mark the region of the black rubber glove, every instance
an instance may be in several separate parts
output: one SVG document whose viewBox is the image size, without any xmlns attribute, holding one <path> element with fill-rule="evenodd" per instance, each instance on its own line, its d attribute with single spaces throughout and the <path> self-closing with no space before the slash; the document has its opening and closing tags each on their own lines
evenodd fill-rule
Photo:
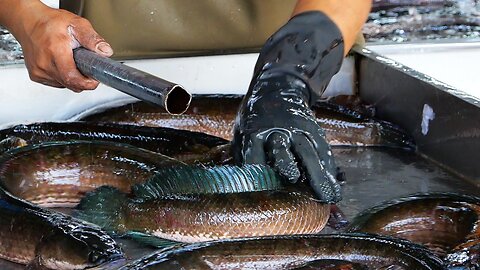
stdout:
<svg viewBox="0 0 480 270">
<path fill-rule="evenodd" d="M 260 54 L 248 92 L 244 99 L 236 120 L 233 144 L 234 159 L 238 163 L 268 164 L 294 184 L 303 173 L 320 200 L 333 204 L 341 200 L 340 187 L 336 180 L 336 167 L 331 150 L 325 139 L 324 132 L 317 122 L 315 116 L 310 107 L 324 91 L 331 78 L 340 69 L 344 51 L 342 35 L 336 25 L 324 14 L 316 11 L 299 14 L 294 17 L 267 41 Z"/>
</svg>

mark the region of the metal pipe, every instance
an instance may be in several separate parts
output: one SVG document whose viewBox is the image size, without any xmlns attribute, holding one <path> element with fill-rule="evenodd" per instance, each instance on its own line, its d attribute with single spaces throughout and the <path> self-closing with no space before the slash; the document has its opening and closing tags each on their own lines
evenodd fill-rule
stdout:
<svg viewBox="0 0 480 270">
<path fill-rule="evenodd" d="M 164 107 L 169 114 L 181 114 L 187 110 L 190 104 L 191 96 L 187 91 L 177 84 L 164 80 L 153 75 L 136 69 L 120 63 L 111 59 L 97 54 L 84 48 L 74 49 L 74 57 L 77 67 L 84 75 L 95 79 L 104 84 L 137 98 Z"/>
</svg>

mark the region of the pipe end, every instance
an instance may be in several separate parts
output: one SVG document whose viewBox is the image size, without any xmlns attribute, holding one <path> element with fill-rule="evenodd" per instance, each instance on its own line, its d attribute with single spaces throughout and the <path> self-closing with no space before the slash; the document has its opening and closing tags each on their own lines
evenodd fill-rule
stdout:
<svg viewBox="0 0 480 270">
<path fill-rule="evenodd" d="M 182 87 L 178 85 L 175 85 L 166 96 L 165 101 L 165 108 L 167 112 L 171 114 L 176 115 L 182 114 L 189 108 L 192 97 L 190 93 L 188 92 Z"/>
</svg>

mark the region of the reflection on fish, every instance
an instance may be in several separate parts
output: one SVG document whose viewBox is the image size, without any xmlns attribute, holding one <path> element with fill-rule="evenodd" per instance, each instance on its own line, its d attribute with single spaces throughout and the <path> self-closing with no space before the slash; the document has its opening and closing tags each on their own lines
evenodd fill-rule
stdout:
<svg viewBox="0 0 480 270">
<path fill-rule="evenodd" d="M 123 143 L 163 154 L 175 158 L 176 155 L 197 154 L 201 154 L 217 146 L 223 145 L 228 142 L 219 138 L 200 133 L 177 130 L 166 128 L 157 128 L 110 124 L 95 124 L 79 122 L 70 122 L 68 123 L 42 123 L 26 125 L 20 125 L 0 131 L 0 140 L 10 137 L 21 138 L 29 144 L 37 144 L 42 142 L 55 141 L 86 140 L 90 140 L 109 141 Z"/>
<path fill-rule="evenodd" d="M 321 265 L 322 261 L 341 260 L 353 262 L 355 267 L 360 264 L 365 267 L 352 269 L 370 269 L 421 270 L 425 269 L 436 270 L 444 269 L 440 260 L 424 248 L 405 241 L 395 239 L 356 234 L 344 235 L 319 235 L 297 236 L 283 236 L 233 240 L 227 240 L 187 245 L 179 248 L 159 251 L 153 254 L 140 259 L 122 268 L 123 270 L 130 269 L 166 269 L 170 270 L 183 269 L 294 269 L 307 266 L 309 262 Z"/>
<path fill-rule="evenodd" d="M 460 269 L 479 269 L 480 261 L 480 198 L 464 195 L 436 193 L 432 194 L 420 194 L 384 203 L 358 215 L 352 223 L 349 231 L 373 233 L 392 236 L 407 239 L 413 242 L 425 245 L 445 260 L 449 267 L 462 267 Z"/>
<path fill-rule="evenodd" d="M 320 203 L 308 192 L 284 190 L 280 179 L 270 168 L 258 165 L 246 165 L 242 167 L 229 166 L 208 168 L 194 167 L 180 167 L 162 172 L 144 184 L 139 184 L 134 187 L 133 200 L 111 187 L 103 187 L 87 195 L 78 206 L 80 217 L 106 229 L 122 235 L 129 232 L 144 232 L 165 239 L 182 242 L 194 242 L 218 239 L 254 236 L 292 234 L 306 234 L 320 232 L 328 221 L 330 205 Z"/>
<path fill-rule="evenodd" d="M 333 260 L 328 259 L 324 260 L 316 260 L 295 268 L 297 270 L 366 270 L 370 269 L 368 267 L 364 265 L 359 263 L 355 263 L 343 260 Z"/>
<path fill-rule="evenodd" d="M 97 266 L 112 261 L 123 259 L 123 253 L 120 248 L 110 236 L 100 229 L 76 219 L 62 214 L 45 210 L 15 198 L 4 191 L 0 191 L 0 258 L 22 264 L 27 264 L 29 269 L 83 269 Z"/>
<path fill-rule="evenodd" d="M 73 141 L 71 142 L 52 142 L 19 148 L 3 154 L 0 158 L 0 180 L 3 186 L 15 196 L 45 207 L 70 207 L 76 205 L 87 192 L 104 185 L 108 185 L 116 187 L 123 192 L 130 192 L 131 185 L 144 182 L 154 175 L 159 168 L 182 164 L 168 157 L 149 151 L 118 143 L 101 142 Z"/>
<path fill-rule="evenodd" d="M 233 127 L 237 110 L 241 101 L 241 96 L 195 96 L 190 107 L 185 114 L 173 116 L 156 107 L 141 102 L 109 110 L 105 112 L 90 116 L 84 119 L 86 121 L 158 127 L 166 127 L 201 132 L 226 139 L 231 141 L 233 134 Z M 346 114 L 332 111 L 325 107 L 317 107 L 316 112 L 318 121 L 325 131 L 327 140 L 331 145 L 346 146 L 380 146 L 403 147 L 412 147 L 411 139 L 402 131 L 390 123 L 368 119 L 357 119 Z"/>
</svg>

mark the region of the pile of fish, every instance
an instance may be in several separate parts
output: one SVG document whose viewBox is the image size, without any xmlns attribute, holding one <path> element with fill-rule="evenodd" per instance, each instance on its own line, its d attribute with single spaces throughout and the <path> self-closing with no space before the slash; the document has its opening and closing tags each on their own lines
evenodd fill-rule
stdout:
<svg viewBox="0 0 480 270">
<path fill-rule="evenodd" d="M 474 197 L 456 197 L 454 202 L 444 202 L 444 197 L 426 196 L 417 198 L 433 202 L 418 210 L 420 215 L 433 213 L 432 207 L 458 207 L 458 211 L 451 211 L 452 226 L 457 226 L 461 232 L 455 239 L 455 246 L 438 253 L 438 245 L 417 233 L 410 237 L 380 230 L 389 217 L 391 211 L 377 215 L 361 215 L 350 228 L 351 234 L 319 235 L 335 208 L 319 202 L 305 183 L 293 185 L 282 179 L 268 166 L 254 165 L 232 166 L 229 143 L 236 109 L 241 99 L 237 96 L 196 96 L 187 114 L 176 117 L 143 103 L 132 104 L 87 117 L 80 122 L 21 125 L 0 131 L 0 226 L 0 258 L 27 265 L 32 269 L 84 269 L 88 268 L 133 269 L 408 269 L 445 269 L 445 265 L 468 266 L 478 264 L 477 210 L 480 206 Z M 335 147 L 376 146 L 413 149 L 412 140 L 399 128 L 387 122 L 379 121 L 346 108 L 320 103 L 316 108 L 317 117 L 327 133 L 327 140 Z M 141 259 L 127 263 L 126 257 L 116 241 L 121 238 L 129 239 L 146 246 L 162 249 Z M 70 208 L 71 216 L 47 208 Z M 437 240 L 451 242 L 453 236 L 443 234 Z M 391 217 L 393 223 L 401 217 Z M 420 233 L 423 228 L 414 224 Z"/>
<path fill-rule="evenodd" d="M 349 232 L 364 232 L 390 236 L 406 239 L 426 246 L 444 260 L 450 269 L 480 269 L 480 198 L 471 196 L 456 194 L 435 193 L 431 194 L 419 194 L 386 202 L 360 213 L 350 225 Z"/>
<path fill-rule="evenodd" d="M 87 117 L 83 120 L 95 123 L 113 123 L 127 125 L 134 125 L 154 127 L 163 127 L 200 132 L 228 140 L 233 138 L 233 128 L 237 110 L 243 97 L 236 95 L 226 95 L 222 96 L 210 95 L 201 95 L 195 97 L 186 113 L 173 116 L 155 107 L 143 102 L 123 106 Z M 354 110 L 343 107 L 336 107 L 326 103 L 317 103 L 316 108 L 317 121 L 325 131 L 327 143 L 334 146 L 376 146 L 399 147 L 413 147 L 411 139 L 398 127 L 390 123 L 373 119 L 358 113 Z"/>
</svg>

